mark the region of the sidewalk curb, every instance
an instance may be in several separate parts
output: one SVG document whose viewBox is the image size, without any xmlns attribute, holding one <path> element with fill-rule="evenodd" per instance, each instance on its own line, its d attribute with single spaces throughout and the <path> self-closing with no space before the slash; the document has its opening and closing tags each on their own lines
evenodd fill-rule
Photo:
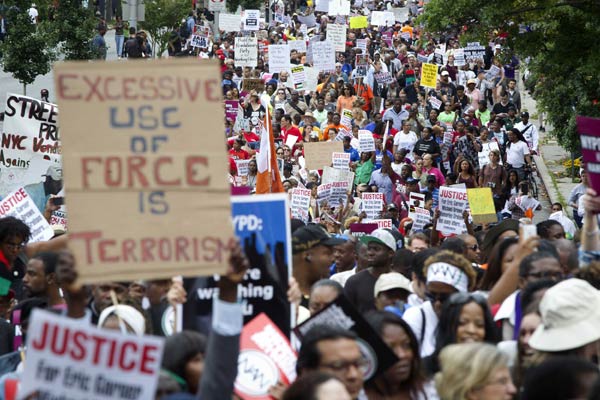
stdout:
<svg viewBox="0 0 600 400">
<path fill-rule="evenodd" d="M 549 198 L 551 204 L 559 201 L 558 191 L 554 184 L 552 180 L 544 159 L 538 155 L 534 155 L 533 158 L 537 168 L 540 177 L 545 187 L 548 194 Z"/>
</svg>

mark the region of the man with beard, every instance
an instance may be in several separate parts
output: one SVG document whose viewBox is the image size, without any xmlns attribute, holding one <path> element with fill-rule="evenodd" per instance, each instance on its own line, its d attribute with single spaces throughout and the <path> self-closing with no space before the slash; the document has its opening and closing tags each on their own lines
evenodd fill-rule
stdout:
<svg viewBox="0 0 600 400">
<path fill-rule="evenodd" d="M 25 274 L 23 278 L 23 283 L 24 293 L 26 297 L 31 298 L 38 297 L 47 300 L 48 306 L 52 308 L 59 308 L 65 304 L 59 290 L 59 285 L 56 278 L 55 272 L 58 260 L 58 254 L 53 252 L 43 252 L 35 255 L 28 261 Z"/>
<path fill-rule="evenodd" d="M 368 268 L 354 275 L 347 280 L 344 290 L 345 295 L 358 311 L 362 314 L 368 311 L 376 309 L 374 299 L 374 289 L 376 281 L 381 274 L 390 272 L 392 262 L 396 249 L 396 241 L 393 235 L 389 231 L 380 228 L 375 230 L 369 235 L 364 236 L 359 240 L 367 246 L 367 258 Z"/>
</svg>

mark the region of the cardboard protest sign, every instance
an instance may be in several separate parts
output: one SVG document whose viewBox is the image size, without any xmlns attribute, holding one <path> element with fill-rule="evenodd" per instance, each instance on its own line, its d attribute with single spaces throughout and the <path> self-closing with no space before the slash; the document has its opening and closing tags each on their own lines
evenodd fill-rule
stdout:
<svg viewBox="0 0 600 400">
<path fill-rule="evenodd" d="M 314 68 L 304 66 L 305 80 L 303 87 L 306 91 L 315 91 L 317 87 L 318 83 L 318 79 L 319 71 Z"/>
<path fill-rule="evenodd" d="M 245 36 L 247 37 L 235 37 L 235 55 L 234 63 L 236 67 L 257 67 L 258 51 L 258 43 L 256 37 Z"/>
<path fill-rule="evenodd" d="M 429 59 L 429 57 L 425 55 L 418 53 L 417 56 L 417 61 L 421 63 L 427 63 Z"/>
<path fill-rule="evenodd" d="M 334 46 L 331 42 L 327 41 L 317 42 L 311 44 L 312 53 L 313 67 L 319 71 L 331 71 L 335 70 L 335 50 Z"/>
<path fill-rule="evenodd" d="M 425 203 L 425 194 L 421 193 L 410 192 L 409 195 L 409 203 L 408 201 L 409 206 L 416 207 L 423 207 Z"/>
<path fill-rule="evenodd" d="M 466 228 L 463 217 L 463 213 L 469 206 L 466 188 L 458 188 L 442 186 L 439 190 L 439 208 L 441 213 L 437 225 L 437 230 L 446 235 L 453 234 L 460 234 L 466 232 Z"/>
<path fill-rule="evenodd" d="M 365 152 L 372 152 L 376 150 L 375 147 L 375 143 L 373 135 L 370 131 L 366 130 L 360 130 L 358 133 L 358 138 L 359 142 L 360 152 L 364 153 Z"/>
<path fill-rule="evenodd" d="M 368 68 L 369 68 L 368 59 L 368 55 L 357 55 L 356 58 L 356 63 L 355 77 L 363 77 L 363 78 L 367 76 Z"/>
<path fill-rule="evenodd" d="M 129 400 L 133 399 L 146 400 L 154 399 L 160 371 L 163 348 L 163 340 L 157 337 L 126 335 L 114 330 L 101 329 L 89 324 L 39 309 L 35 309 L 30 319 L 27 340 L 27 361 L 23 372 L 19 394 L 23 399 L 37 390 L 39 398 L 55 398 L 112 400 L 116 399 Z"/>
<path fill-rule="evenodd" d="M 438 110 L 440 109 L 442 105 L 442 101 L 436 97 L 432 96 L 429 99 L 429 103 L 431 104 L 432 108 Z"/>
<path fill-rule="evenodd" d="M 438 65 L 443 65 L 445 64 L 444 59 L 445 55 L 443 50 L 439 49 L 435 49 L 433 58 L 433 62 Z"/>
<path fill-rule="evenodd" d="M 306 26 L 307 28 L 311 28 L 316 26 L 316 17 L 314 13 L 312 13 L 308 15 L 298 15 L 298 20 L 301 24 Z M 304 33 L 304 37 L 306 37 L 306 33 Z M 306 32 L 306 28 L 305 31 L 303 32 Z"/>
<path fill-rule="evenodd" d="M 208 45 L 209 42 L 208 37 L 199 35 L 193 35 L 191 39 L 191 45 L 192 47 L 203 48 L 208 48 L 209 44 Z"/>
<path fill-rule="evenodd" d="M 466 65 L 466 63 L 464 49 L 460 48 L 454 50 L 453 55 L 455 59 L 455 61 L 454 61 L 456 66 L 462 66 Z"/>
<path fill-rule="evenodd" d="M 260 93 L 260 92 L 264 91 L 265 85 L 262 79 L 258 78 L 245 78 L 242 82 L 242 90 L 248 92 L 255 90 Z"/>
<path fill-rule="evenodd" d="M 347 170 L 349 170 L 350 158 L 350 153 L 340 152 L 334 152 L 336 153 L 332 153 L 332 162 L 333 168 Z"/>
<path fill-rule="evenodd" d="M 497 222 L 497 216 L 494 204 L 491 188 L 487 187 L 479 188 L 467 189 L 468 202 L 472 218 L 474 223 L 488 223 Z"/>
<path fill-rule="evenodd" d="M 346 16 L 350 14 L 350 0 L 329 0 L 328 13 L 331 15 L 337 16 L 338 18 L 341 16 Z M 336 23 L 338 23 L 338 19 L 336 17 Z"/>
<path fill-rule="evenodd" d="M 310 170 L 318 170 L 331 165 L 332 155 L 335 152 L 343 152 L 343 142 L 308 142 L 304 144 L 304 152 L 306 163 L 306 168 Z"/>
<path fill-rule="evenodd" d="M 501 70 L 498 66 L 494 65 L 493 64 L 487 72 L 486 71 L 485 77 L 487 80 L 492 81 L 493 79 L 501 74 Z"/>
<path fill-rule="evenodd" d="M 226 11 L 226 0 L 208 0 L 208 10 L 212 12 L 222 12 Z"/>
<path fill-rule="evenodd" d="M 219 30 L 226 32 L 240 32 L 241 30 L 242 19 L 241 15 L 221 13 L 220 12 L 218 16 L 219 22 Z"/>
<path fill-rule="evenodd" d="M 342 294 L 335 301 L 294 329 L 294 334 L 301 340 L 313 327 L 321 325 L 336 326 L 346 330 L 350 330 L 356 333 L 358 337 L 358 342 L 362 355 L 367 361 L 367 366 L 364 371 L 364 380 L 367 381 L 385 372 L 389 368 L 397 362 L 397 357 L 381 338 Z"/>
<path fill-rule="evenodd" d="M 242 31 L 258 31 L 260 27 L 259 23 L 260 17 L 260 10 L 242 10 Z"/>
<path fill-rule="evenodd" d="M 62 151 L 58 123 L 58 109 L 57 105 L 17 94 L 7 93 L 2 134 L 2 140 L 0 144 L 0 199 L 23 186 L 39 210 L 43 212 L 51 194 L 57 195 L 63 186 L 61 158 Z"/>
<path fill-rule="evenodd" d="M 272 400 L 269 391 L 275 384 L 282 383 L 287 386 L 296 379 L 296 367 L 297 356 L 289 341 L 272 321 L 263 312 L 243 327 L 240 339 L 240 354 L 238 360 L 238 371 L 234 385 L 236 394 L 243 400 Z"/>
<path fill-rule="evenodd" d="M 288 337 L 291 325 L 294 320 L 286 294 L 288 280 L 291 275 L 291 250 L 290 225 L 288 199 L 286 194 L 271 194 L 269 195 L 235 196 L 231 198 L 233 223 L 236 235 L 239 239 L 250 262 L 250 266 L 243 281 L 238 287 L 238 295 L 241 299 L 243 306 L 244 322 L 246 323 L 262 312 L 266 313 Z M 188 301 L 183 308 L 183 328 L 195 330 L 207 333 L 210 327 L 213 297 L 218 295 L 217 282 L 214 277 L 192 279 L 184 279 L 184 286 L 188 294 Z"/>
<path fill-rule="evenodd" d="M 286 43 L 281 45 L 269 45 L 269 73 L 276 73 L 290 70 L 290 54 L 289 47 Z"/>
<path fill-rule="evenodd" d="M 377 223 L 373 223 L 369 222 L 371 223 L 354 223 L 349 225 L 351 235 L 358 238 L 371 233 L 375 230 L 379 228 Z"/>
<path fill-rule="evenodd" d="M 344 181 L 337 182 L 323 183 L 317 187 L 317 200 L 319 204 L 321 204 L 326 201 L 329 207 L 336 207 L 341 204 L 345 205 L 347 197 L 347 183 Z"/>
<path fill-rule="evenodd" d="M 0 202 L 0 218 L 11 216 L 22 220 L 31 229 L 31 235 L 29 243 L 49 240 L 54 236 L 54 232 L 45 218 L 36 206 L 32 198 L 24 188 L 20 188 L 15 191 L 5 196 Z"/>
<path fill-rule="evenodd" d="M 287 43 L 289 47 L 290 51 L 295 50 L 299 53 L 306 53 L 307 51 L 306 41 L 302 39 L 303 40 L 291 40 L 287 42 Z"/>
<path fill-rule="evenodd" d="M 481 148 L 481 150 L 478 154 L 478 160 L 480 168 L 490 163 L 489 153 L 493 150 L 500 151 L 498 143 L 494 141 L 486 143 L 482 143 Z M 502 166 L 502 162 L 500 158 L 499 163 Z"/>
<path fill-rule="evenodd" d="M 438 69 L 437 65 L 433 64 L 423 63 L 421 71 L 421 86 L 427 87 L 435 89 L 437 81 Z"/>
<path fill-rule="evenodd" d="M 307 189 L 295 188 L 290 191 L 291 193 L 291 217 L 299 219 L 307 223 L 309 220 L 309 213 L 311 194 L 311 190 Z"/>
<path fill-rule="evenodd" d="M 585 169 L 588 174 L 588 179 L 592 188 L 598 192 L 600 192 L 600 119 L 580 116 L 577 116 L 576 120 L 577 126 L 577 130 L 580 136 L 582 157 L 585 164 Z"/>
<path fill-rule="evenodd" d="M 328 24 L 327 27 L 326 36 L 327 40 L 333 44 L 335 51 L 345 51 L 346 47 L 346 25 L 336 24 Z"/>
<path fill-rule="evenodd" d="M 362 210 L 367 214 L 367 218 L 370 220 L 380 219 L 379 218 L 385 204 L 384 193 L 362 193 Z"/>
<path fill-rule="evenodd" d="M 354 16 L 350 17 L 350 29 L 356 29 L 367 28 L 368 26 L 368 20 L 367 16 Z"/>
<path fill-rule="evenodd" d="M 233 237 L 230 215 L 229 183 L 221 178 L 227 174 L 222 145 L 223 119 L 214 117 L 223 114 L 219 71 L 216 61 L 163 60 L 155 62 L 118 64 L 104 63 L 64 63 L 55 65 L 56 92 L 61 106 L 61 131 L 65 147 L 63 163 L 68 172 L 65 182 L 69 214 L 69 245 L 78 261 L 79 277 L 82 282 L 168 278 L 175 275 L 192 276 L 220 273 L 228 266 L 229 247 Z M 195 133 L 200 125 L 207 131 L 202 136 Z M 80 129 L 82 117 L 88 122 L 85 130 Z"/>
</svg>

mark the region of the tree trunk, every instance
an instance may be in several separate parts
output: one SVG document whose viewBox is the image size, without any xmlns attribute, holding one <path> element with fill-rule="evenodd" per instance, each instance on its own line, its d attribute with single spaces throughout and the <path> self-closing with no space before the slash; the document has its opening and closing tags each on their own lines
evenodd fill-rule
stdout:
<svg viewBox="0 0 600 400">
<path fill-rule="evenodd" d="M 27 87 L 26 83 L 23 83 L 23 95 L 25 96 L 27 95 L 26 90 L 26 85 Z"/>
</svg>

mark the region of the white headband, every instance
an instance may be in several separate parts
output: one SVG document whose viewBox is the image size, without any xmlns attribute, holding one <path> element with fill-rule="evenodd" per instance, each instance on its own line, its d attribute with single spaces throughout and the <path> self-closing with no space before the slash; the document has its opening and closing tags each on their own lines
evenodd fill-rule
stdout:
<svg viewBox="0 0 600 400">
<path fill-rule="evenodd" d="M 454 287 L 460 292 L 468 292 L 468 277 L 463 271 L 456 267 L 447 263 L 440 262 L 429 265 L 427 273 L 427 282 L 439 282 L 447 284 Z"/>
</svg>

